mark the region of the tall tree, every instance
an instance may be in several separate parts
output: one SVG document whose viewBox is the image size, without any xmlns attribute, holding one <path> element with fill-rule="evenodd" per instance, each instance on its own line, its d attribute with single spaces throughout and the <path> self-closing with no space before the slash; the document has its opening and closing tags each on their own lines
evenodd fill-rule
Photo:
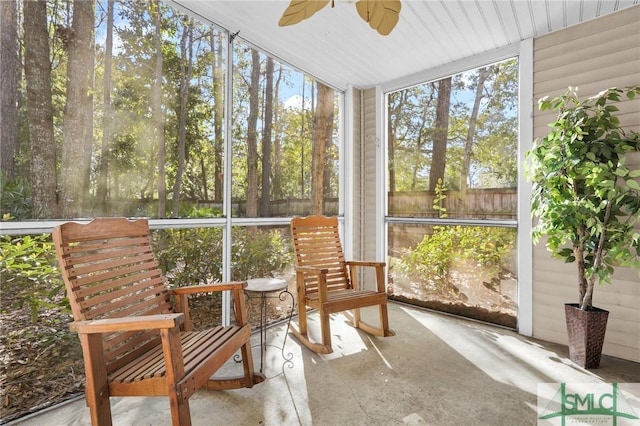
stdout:
<svg viewBox="0 0 640 426">
<path fill-rule="evenodd" d="M 400 121 L 400 114 L 407 91 L 400 91 L 391 94 L 389 97 L 389 104 L 388 123 L 387 127 L 388 131 L 388 144 L 387 148 L 388 164 L 388 172 L 389 192 L 393 194 L 396 190 L 396 160 L 395 155 L 397 142 L 396 138 Z"/>
<path fill-rule="evenodd" d="M 421 97 L 420 112 L 415 118 L 417 126 L 417 134 L 415 150 L 415 155 L 412 155 L 413 159 L 410 190 L 418 190 L 419 180 L 419 175 L 424 163 L 424 154 L 429 141 L 429 135 L 433 134 L 428 125 L 431 121 L 430 111 L 432 110 L 434 91 L 432 90 L 428 92 L 428 96 Z"/>
<path fill-rule="evenodd" d="M 217 203 L 222 201 L 223 178 L 223 152 L 224 142 L 223 131 L 224 109 L 224 98 L 223 89 L 224 85 L 223 50 L 222 36 L 213 29 L 211 32 L 211 51 L 213 55 L 213 98 L 214 154 L 214 199 Z"/>
<path fill-rule="evenodd" d="M 448 133 L 451 88 L 452 78 L 449 77 L 438 81 L 438 93 L 436 111 L 436 117 L 434 125 L 434 130 L 432 156 L 429 178 L 429 190 L 435 191 L 438 179 L 444 180 L 446 161 L 446 153 Z"/>
<path fill-rule="evenodd" d="M 251 76 L 249 88 L 249 116 L 247 126 L 247 190 L 246 213 L 246 217 L 258 217 L 258 162 L 257 139 L 257 129 L 259 102 L 259 89 L 261 65 L 259 52 L 255 49 L 251 49 L 252 62 L 251 69 Z"/>
<path fill-rule="evenodd" d="M 275 199 L 279 199 L 282 198 L 282 189 L 281 180 L 282 172 L 281 168 L 282 158 L 282 151 L 281 134 L 277 130 L 274 140 L 273 148 L 272 175 L 272 192 Z M 279 117 L 280 108 L 278 108 L 277 100 L 279 99 L 279 89 L 283 74 L 282 71 L 282 65 L 279 65 L 278 76 L 275 83 L 274 92 L 274 99 L 277 101 L 274 109 L 274 117 L 273 119 L 274 123 L 278 123 L 280 116 Z"/>
<path fill-rule="evenodd" d="M 264 125 L 264 129 L 262 137 L 262 157 L 261 214 L 264 217 L 270 216 L 271 170 L 272 172 L 272 130 L 274 105 L 274 63 L 273 58 L 267 57 L 265 74 L 266 73 Z"/>
<path fill-rule="evenodd" d="M 104 56 L 104 78 L 103 119 L 102 140 L 97 191 L 96 195 L 102 211 L 108 215 L 107 206 L 108 187 L 107 189 L 108 177 L 109 151 L 112 134 L 112 120 L 111 101 L 112 79 L 113 36 L 114 18 L 114 0 L 108 0 L 107 5 L 107 21 L 105 45 Z"/>
<path fill-rule="evenodd" d="M 469 120 L 468 130 L 465 142 L 463 163 L 460 178 L 460 188 L 459 197 L 463 202 L 459 203 L 460 208 L 464 208 L 464 200 L 466 196 L 466 192 L 468 187 L 468 181 L 471 159 L 473 153 L 474 139 L 476 131 L 476 126 L 480 108 L 480 104 L 483 98 L 485 82 L 489 76 L 490 72 L 490 67 L 483 67 L 478 70 L 478 75 L 476 83 L 475 97 L 473 106 Z"/>
<path fill-rule="evenodd" d="M 72 27 L 68 38 L 67 90 L 63 128 L 61 189 L 63 217 L 76 217 L 83 214 L 84 197 L 88 194 L 91 153 L 93 142 L 93 89 L 94 59 L 95 55 L 93 33 L 95 3 L 91 1 L 75 1 L 73 5 L 73 14 Z"/>
<path fill-rule="evenodd" d="M 158 206 L 157 215 L 160 219 L 166 216 L 166 173 L 165 169 L 166 155 L 166 151 L 164 129 L 164 116 L 162 105 L 163 60 L 162 43 L 162 23 L 160 6 L 157 1 L 152 1 L 152 12 L 154 23 L 154 34 L 153 38 L 154 48 L 154 56 L 153 81 L 151 97 L 153 122 L 157 148 L 157 165 L 158 169 L 156 187 L 158 195 Z"/>
<path fill-rule="evenodd" d="M 32 218 L 39 219 L 59 217 L 56 195 L 56 150 L 53 125 L 53 112 L 51 90 L 51 64 L 49 58 L 49 35 L 47 23 L 47 2 L 43 0 L 24 2 L 24 14 L 29 18 L 24 20 L 25 71 L 29 135 L 31 146 L 31 160 L 30 171 L 32 194 Z"/>
<path fill-rule="evenodd" d="M 0 64 L 0 172 L 9 178 L 14 178 L 15 162 L 18 146 L 18 84 L 20 76 L 20 61 L 18 45 L 18 27 L 17 0 L 0 1 L 0 55 L 1 59 Z"/>
<path fill-rule="evenodd" d="M 178 122 L 178 137 L 177 168 L 173 191 L 173 206 L 172 211 L 173 217 L 178 217 L 182 182 L 182 178 L 184 173 L 186 158 L 187 113 L 187 106 L 189 95 L 189 90 L 193 64 L 193 60 L 192 55 L 193 49 L 192 45 L 193 25 L 190 18 L 185 18 L 183 24 L 183 31 L 180 44 L 181 51 L 180 64 L 179 100 L 180 104 Z"/>
<path fill-rule="evenodd" d="M 317 82 L 317 100 L 313 125 L 313 132 L 311 188 L 311 208 L 313 214 L 323 214 L 324 184 L 324 177 L 326 161 L 325 153 L 328 142 L 332 135 L 334 90 L 322 83 Z"/>
</svg>

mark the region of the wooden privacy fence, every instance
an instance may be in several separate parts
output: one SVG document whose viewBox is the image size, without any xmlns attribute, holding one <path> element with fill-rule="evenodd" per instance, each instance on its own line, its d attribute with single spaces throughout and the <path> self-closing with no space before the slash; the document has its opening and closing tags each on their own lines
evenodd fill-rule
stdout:
<svg viewBox="0 0 640 426">
<path fill-rule="evenodd" d="M 472 219 L 482 219 L 515 220 L 517 216 L 517 188 L 491 188 L 489 189 L 468 189 L 464 195 L 457 191 L 447 191 L 443 194 L 445 199 L 439 205 L 446 210 L 447 218 Z M 389 215 L 404 217 L 415 217 L 438 218 L 440 214 L 438 210 L 434 208 L 435 193 L 431 191 L 405 191 L 401 192 L 389 193 L 388 204 Z"/>
<path fill-rule="evenodd" d="M 468 189 L 464 195 L 457 191 L 446 191 L 440 206 L 446 208 L 447 218 L 515 220 L 517 215 L 517 188 L 491 188 L 489 189 Z M 399 217 L 414 217 L 435 218 L 439 217 L 439 211 L 433 208 L 435 196 L 434 191 L 402 191 L 388 194 L 389 215 Z M 312 213 L 310 199 L 291 198 L 291 199 L 272 200 L 269 204 L 270 212 L 259 212 L 259 217 L 278 217 L 305 216 Z M 157 200 L 115 200 L 110 202 L 111 208 L 121 214 L 127 216 L 143 216 L 151 212 L 155 212 L 157 207 Z M 324 201 L 324 215 L 338 215 L 338 197 L 326 197 Z M 222 211 L 222 203 L 211 201 L 192 200 L 184 199 L 182 203 L 188 203 L 200 208 L 212 208 Z M 231 205 L 235 215 L 242 217 L 246 211 L 246 200 L 234 200 Z"/>
</svg>

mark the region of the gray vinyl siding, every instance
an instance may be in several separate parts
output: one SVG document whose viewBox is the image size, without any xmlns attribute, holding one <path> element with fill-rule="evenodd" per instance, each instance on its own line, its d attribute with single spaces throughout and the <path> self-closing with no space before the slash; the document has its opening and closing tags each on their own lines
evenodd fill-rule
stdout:
<svg viewBox="0 0 640 426">
<path fill-rule="evenodd" d="M 622 87 L 640 83 L 640 5 L 604 17 L 534 39 L 534 102 L 545 95 L 554 96 L 562 93 L 570 86 L 578 87 L 579 96 L 589 96 L 612 86 Z M 564 344 L 567 342 L 563 308 L 564 303 L 577 302 L 577 281 L 574 263 L 566 265 L 550 257 L 542 243 L 533 249 L 533 337 Z M 596 288 L 594 295 L 594 305 L 610 311 L 608 326 L 603 353 L 640 362 L 640 280 L 637 273 L 629 269 L 617 269 L 612 285 Z M 620 105 L 622 123 L 629 128 L 640 130 L 640 99 L 631 102 L 627 101 Z M 547 129 L 547 125 L 554 117 L 553 113 L 541 113 L 534 108 L 534 137 L 542 137 Z M 640 155 L 633 155 L 627 160 L 635 168 L 640 168 Z"/>
<path fill-rule="evenodd" d="M 362 158 L 364 151 L 361 146 L 363 137 L 362 132 L 362 127 L 357 124 L 353 125 L 353 142 L 355 146 L 353 150 L 353 161 L 351 165 L 351 169 L 346 172 L 351 173 L 353 187 L 352 192 L 353 198 L 349 201 L 351 204 L 351 209 L 353 216 L 352 220 L 353 225 L 352 236 L 353 259 L 362 259 L 361 237 L 362 233 L 361 218 L 362 212 L 361 201 L 363 196 L 360 176 L 362 176 Z M 362 106 L 363 92 L 354 88 L 353 95 L 353 123 L 362 123 Z"/>
<path fill-rule="evenodd" d="M 363 196 L 360 201 L 361 214 L 362 250 L 362 259 L 373 260 L 376 255 L 376 202 L 377 196 L 382 196 L 385 194 L 376 194 L 376 184 L 377 174 L 384 172 L 376 170 L 376 93 L 374 88 L 363 91 L 363 102 L 362 117 L 364 125 L 362 139 L 362 159 L 361 188 Z"/>
</svg>

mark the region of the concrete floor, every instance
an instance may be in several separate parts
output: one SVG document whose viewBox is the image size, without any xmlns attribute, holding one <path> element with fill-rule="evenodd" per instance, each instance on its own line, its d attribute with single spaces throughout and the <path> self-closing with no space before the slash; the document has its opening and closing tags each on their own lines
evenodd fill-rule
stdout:
<svg viewBox="0 0 640 426">
<path fill-rule="evenodd" d="M 264 369 L 269 379 L 255 388 L 221 392 L 199 391 L 190 400 L 193 425 L 474 425 L 536 425 L 541 412 L 537 407 L 537 394 L 548 392 L 549 386 L 540 383 L 587 383 L 596 387 L 600 383 L 618 383 L 628 404 L 640 417 L 640 364 L 604 356 L 599 369 L 587 371 L 569 362 L 566 347 L 522 337 L 512 331 L 397 304 L 390 303 L 390 323 L 397 336 L 385 338 L 372 337 L 345 324 L 345 318 L 337 314 L 332 320 L 334 354 L 317 355 L 304 348 L 292 337 L 287 338 L 284 354 L 291 356 L 292 362 L 286 363 L 276 347 L 268 347 Z M 168 398 L 111 398 L 114 425 L 170 425 Z M 13 423 L 24 426 L 88 425 L 88 411 L 82 398 Z M 268 329 L 268 342 L 282 344 L 286 328 L 285 324 Z M 311 315 L 310 330 L 317 326 L 317 316 Z M 259 369 L 259 352 L 257 348 L 253 359 Z M 239 369 L 232 362 L 225 369 Z"/>
</svg>

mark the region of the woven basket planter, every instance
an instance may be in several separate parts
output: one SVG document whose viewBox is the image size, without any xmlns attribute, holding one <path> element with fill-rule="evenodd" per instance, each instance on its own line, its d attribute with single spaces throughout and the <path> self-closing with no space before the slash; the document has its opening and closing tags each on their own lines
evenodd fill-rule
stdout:
<svg viewBox="0 0 640 426">
<path fill-rule="evenodd" d="M 565 304 L 565 313 L 567 329 L 569 341 L 569 358 L 575 363 L 584 368 L 597 368 L 599 367 L 609 312 L 595 307 L 585 311 L 581 310 L 578 304 Z"/>
</svg>

